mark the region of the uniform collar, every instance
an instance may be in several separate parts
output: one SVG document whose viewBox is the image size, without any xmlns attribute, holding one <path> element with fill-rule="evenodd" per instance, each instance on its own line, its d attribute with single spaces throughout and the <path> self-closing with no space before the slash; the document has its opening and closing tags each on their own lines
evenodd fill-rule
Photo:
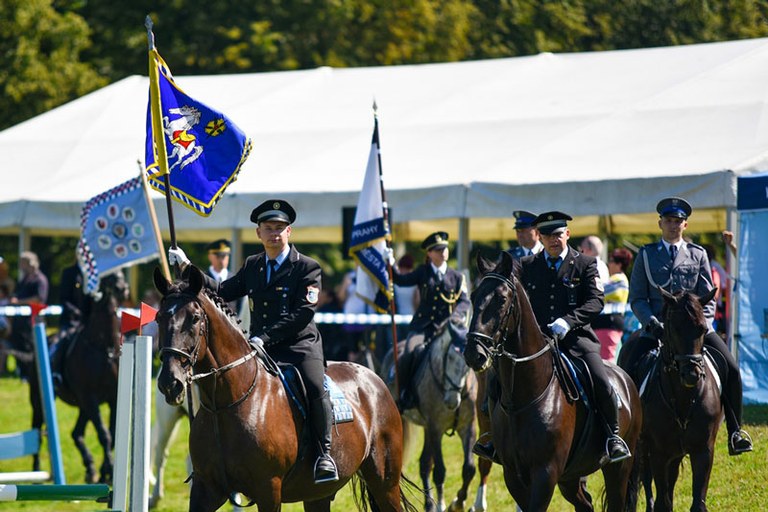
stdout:
<svg viewBox="0 0 768 512">
<path fill-rule="evenodd" d="M 685 241 L 681 240 L 674 244 L 670 244 L 670 243 L 663 239 L 661 241 L 665 249 L 666 249 L 668 253 L 671 245 L 675 245 L 679 251 L 681 250 L 684 242 Z"/>
<path fill-rule="evenodd" d="M 433 271 L 433 272 L 437 273 L 438 271 L 442 272 L 443 275 L 445 275 L 448 267 L 447 266 L 447 262 L 443 262 L 443 264 L 439 267 L 435 266 L 434 263 L 430 262 L 430 265 Z"/>
<path fill-rule="evenodd" d="M 280 267 L 282 264 L 286 259 L 290 253 L 291 248 L 290 244 L 286 244 L 285 248 L 283 250 L 275 259 L 277 263 L 277 267 Z M 267 257 L 266 258 L 268 262 L 271 259 Z M 265 255 L 266 257 L 266 252 Z"/>
</svg>

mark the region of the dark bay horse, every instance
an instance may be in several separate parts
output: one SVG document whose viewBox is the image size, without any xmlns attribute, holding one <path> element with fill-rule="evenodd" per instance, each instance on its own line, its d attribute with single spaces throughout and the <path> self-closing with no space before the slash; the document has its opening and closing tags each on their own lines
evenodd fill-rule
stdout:
<svg viewBox="0 0 768 512">
<path fill-rule="evenodd" d="M 62 370 L 63 384 L 57 388 L 57 396 L 67 403 L 79 408 L 79 413 L 72 435 L 86 469 L 85 481 L 92 483 L 97 480 L 93 457 L 85 442 L 85 431 L 88 421 L 93 424 L 104 454 L 98 477 L 99 482 L 111 482 L 113 469 L 112 451 L 115 431 L 120 334 L 118 314 L 119 305 L 128 297 L 128 287 L 122 272 L 102 277 L 98 296 L 94 301 L 89 315 L 84 324 L 77 332 L 65 356 Z M 109 428 L 104 424 L 99 409 L 101 403 L 108 403 L 110 410 Z"/>
<path fill-rule="evenodd" d="M 491 405 L 491 433 L 504 473 L 505 482 L 509 491 L 522 510 L 529 512 L 546 512 L 557 484 L 565 499 L 574 505 L 577 511 L 593 511 L 593 505 L 583 477 L 601 468 L 605 479 L 607 510 L 615 512 L 636 509 L 637 490 L 630 487 L 633 461 L 629 459 L 611 464 L 605 464 L 605 433 L 600 419 L 595 422 L 583 401 L 571 401 L 558 383 L 552 346 L 541 332 L 524 289 L 513 270 L 514 263 L 509 253 L 502 253 L 500 261 L 492 262 L 478 255 L 478 267 L 482 279 L 472 294 L 473 314 L 465 355 L 467 362 L 477 371 L 487 370 L 493 364 L 499 387 L 498 395 Z M 635 385 L 626 373 L 615 365 L 606 362 L 611 381 L 619 399 L 620 434 L 633 452 L 641 430 L 642 415 L 639 397 Z"/>
<path fill-rule="evenodd" d="M 474 372 L 469 368 L 463 358 L 461 350 L 463 339 L 459 342 L 449 324 L 437 334 L 425 349 L 422 360 L 412 380 L 412 385 L 418 399 L 419 407 L 403 411 L 403 418 L 424 428 L 424 442 L 420 458 L 420 474 L 426 494 L 425 507 L 427 511 L 437 510 L 462 511 L 468 495 L 468 488 L 476 472 L 475 460 L 471 450 L 476 440 L 475 413 L 478 385 Z M 459 434 L 464 455 L 462 467 L 462 484 L 455 498 L 446 509 L 444 494 L 446 471 L 442 448 L 442 438 L 445 433 L 449 435 Z M 393 354 L 390 349 L 382 365 L 381 374 L 390 387 L 391 392 L 395 397 L 393 361 Z M 475 509 L 484 509 L 484 488 L 480 490 Z M 429 481 L 431 471 L 436 490 L 436 501 L 433 497 Z M 485 464 L 485 478 L 490 470 L 490 466 Z M 410 427 L 406 423 L 405 428 L 409 438 Z"/>
<path fill-rule="evenodd" d="M 189 445 L 193 468 L 190 511 L 210 511 L 218 509 L 232 492 L 240 492 L 254 501 L 260 512 L 277 511 L 283 502 L 304 502 L 304 509 L 311 512 L 328 511 L 336 492 L 354 477 L 359 485 L 358 500 L 366 498 L 373 509 L 385 511 L 414 510 L 401 489 L 402 449 L 402 425 L 396 405 L 382 380 L 370 370 L 354 363 L 330 363 L 326 371 L 341 389 L 351 409 L 354 421 L 334 424 L 332 455 L 338 466 L 339 481 L 313 484 L 313 458 L 301 412 L 274 371 L 274 363 L 264 351 L 250 346 L 234 315 L 215 294 L 204 288 L 202 273 L 190 265 L 179 282 L 169 283 L 158 269 L 154 273 L 155 284 L 163 297 L 157 317 L 162 364 L 157 384 L 169 403 L 179 404 L 191 382 L 199 383 L 201 408 L 191 423 Z"/>
<path fill-rule="evenodd" d="M 679 292 L 673 295 L 661 289 L 664 300 L 663 317 L 665 329 L 659 357 L 646 375 L 638 375 L 643 381 L 641 388 L 644 414 L 639 461 L 644 469 L 644 483 L 648 511 L 665 512 L 673 510 L 673 494 L 681 463 L 686 454 L 690 456 L 692 476 L 692 504 L 690 510 L 696 512 L 707 511 L 706 498 L 714 454 L 714 447 L 719 427 L 723 419 L 723 412 L 714 364 L 707 363 L 704 354 L 704 336 L 708 330 L 702 307 L 714 298 L 716 288 L 701 298 L 687 292 Z M 655 483 L 657 498 L 654 504 L 648 469 Z M 626 364 L 621 357 L 620 364 Z"/>
</svg>

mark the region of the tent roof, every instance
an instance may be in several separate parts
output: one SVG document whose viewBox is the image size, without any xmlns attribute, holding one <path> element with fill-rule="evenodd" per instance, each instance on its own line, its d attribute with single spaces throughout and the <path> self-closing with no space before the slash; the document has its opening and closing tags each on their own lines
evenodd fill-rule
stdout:
<svg viewBox="0 0 768 512">
<path fill-rule="evenodd" d="M 312 70 L 231 75 L 177 77 L 177 83 L 191 96 L 228 114 L 253 140 L 254 148 L 238 179 L 208 220 L 174 207 L 178 233 L 250 227 L 248 215 L 254 204 L 276 195 L 295 202 L 299 213 L 297 227 L 340 229 L 340 207 L 356 205 L 370 145 L 373 99 L 378 103 L 384 177 L 395 222 L 468 218 L 509 219 L 514 209 L 539 211 L 557 208 L 579 216 L 650 213 L 659 197 L 674 194 L 686 196 L 696 208 L 730 208 L 736 205 L 736 175 L 767 168 L 768 153 L 768 38 L 665 48 L 572 54 L 540 54 L 535 56 L 454 63 L 340 69 L 324 67 Z M 0 133 L 4 185 L 0 189 L 0 231 L 27 228 L 34 232 L 77 231 L 81 202 L 137 174 L 137 160 L 143 159 L 148 78 L 133 75 Z M 480 222 L 472 222 L 471 237 L 482 239 Z M 408 231 L 416 238 L 422 233 L 416 228 Z"/>
</svg>

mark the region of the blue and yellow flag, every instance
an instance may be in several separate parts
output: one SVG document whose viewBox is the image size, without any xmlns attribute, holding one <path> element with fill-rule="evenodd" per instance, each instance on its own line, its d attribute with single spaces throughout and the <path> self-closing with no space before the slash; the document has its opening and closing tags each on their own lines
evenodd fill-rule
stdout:
<svg viewBox="0 0 768 512">
<path fill-rule="evenodd" d="M 363 184 L 356 211 L 354 223 L 350 238 L 350 254 L 358 264 L 356 278 L 356 294 L 382 314 L 389 310 L 392 292 L 385 256 L 386 242 L 392 238 L 384 214 L 383 188 L 379 158 L 380 154 L 378 130 L 378 122 L 375 121 L 374 132 Z"/>
<path fill-rule="evenodd" d="M 156 50 L 152 49 L 150 53 L 150 96 L 147 117 L 146 155 L 145 160 L 148 182 L 153 189 L 165 193 L 164 173 L 168 172 L 172 197 L 202 216 L 209 216 L 228 185 L 236 180 L 240 169 L 250 153 L 251 141 L 236 125 L 223 114 L 191 98 L 177 86 L 167 66 Z M 165 149 L 164 156 L 156 147 L 160 140 L 164 141 Z M 162 161 L 167 154 L 167 165 Z M 157 112 L 158 119 L 153 117 L 153 112 Z"/>
</svg>

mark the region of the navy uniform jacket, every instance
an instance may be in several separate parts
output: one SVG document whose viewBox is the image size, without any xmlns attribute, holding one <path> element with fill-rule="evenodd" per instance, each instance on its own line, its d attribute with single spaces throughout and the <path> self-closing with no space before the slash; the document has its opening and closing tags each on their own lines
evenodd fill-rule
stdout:
<svg viewBox="0 0 768 512">
<path fill-rule="evenodd" d="M 642 325 L 646 326 L 652 315 L 662 322 L 661 312 L 664 302 L 660 292 L 650 281 L 646 272 L 645 263 L 646 256 L 651 280 L 671 293 L 682 290 L 689 291 L 698 296 L 704 295 L 713 288 L 711 269 L 706 252 L 701 246 L 691 243 L 683 242 L 674 262 L 670 261 L 669 253 L 663 243 L 659 241 L 642 247 L 635 261 L 629 285 L 629 302 L 633 312 Z M 711 327 L 716 303 L 712 301 L 704 307 L 704 315 Z"/>
<path fill-rule="evenodd" d="M 420 296 L 420 302 L 411 322 L 410 329 L 425 332 L 428 339 L 449 317 L 454 324 L 466 326 L 468 315 L 471 305 L 467 295 L 463 274 L 448 267 L 441 283 L 431 264 L 427 263 L 420 265 L 415 271 L 405 274 L 401 274 L 393 268 L 393 279 L 395 284 L 401 286 L 419 286 Z"/>
<path fill-rule="evenodd" d="M 61 276 L 60 291 L 60 303 L 62 306 L 62 312 L 59 318 L 59 329 L 64 330 L 80 325 L 84 324 L 90 313 L 91 299 L 84 291 L 83 286 L 83 275 L 78 265 L 74 264 L 65 268 L 62 272 Z"/>
<path fill-rule="evenodd" d="M 248 257 L 239 271 L 218 286 L 215 280 L 206 276 L 207 286 L 215 290 L 221 298 L 228 302 L 247 296 L 251 313 L 250 336 L 258 336 L 263 340 L 269 354 L 276 360 L 293 363 L 309 358 L 323 360 L 322 339 L 313 320 L 321 287 L 321 268 L 316 261 L 299 253 L 292 245 L 290 251 L 268 285 L 266 281 L 266 254 L 261 253 Z"/>
<path fill-rule="evenodd" d="M 597 269 L 596 258 L 584 255 L 570 247 L 556 274 L 549 269 L 547 259 L 548 254 L 543 251 L 534 256 L 525 257 L 521 261 L 521 281 L 525 288 L 538 323 L 543 332 L 549 333 L 547 325 L 561 317 L 570 325 L 570 330 L 561 344 L 566 349 L 577 340 L 573 337 L 591 340 L 596 344 L 594 349 L 598 350 L 599 340 L 589 324 L 601 313 L 604 303 L 604 297 Z"/>
<path fill-rule="evenodd" d="M 508 253 L 514 257 L 512 258 L 519 259 L 528 256 L 526 250 L 520 245 L 515 247 L 507 250 Z M 543 244 L 538 240 L 536 244 L 531 250 L 534 256 L 543 250 Z"/>
</svg>

